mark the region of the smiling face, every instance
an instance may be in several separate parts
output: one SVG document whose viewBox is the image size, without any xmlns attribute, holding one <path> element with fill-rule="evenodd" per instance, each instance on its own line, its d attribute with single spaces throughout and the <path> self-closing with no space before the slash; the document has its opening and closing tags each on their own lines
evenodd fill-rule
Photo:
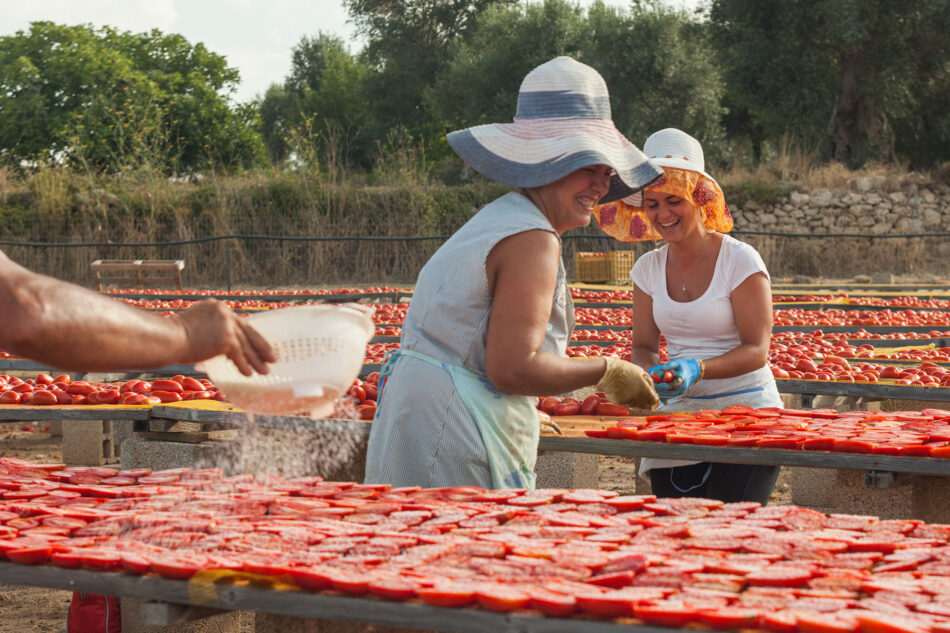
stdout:
<svg viewBox="0 0 950 633">
<path fill-rule="evenodd" d="M 590 223 L 593 208 L 608 191 L 613 169 L 606 165 L 592 165 L 580 169 L 554 182 L 531 190 L 538 195 L 542 203 L 541 210 L 550 221 L 557 232 L 562 233 L 572 228 L 586 226 Z"/>
<path fill-rule="evenodd" d="M 646 189 L 643 193 L 643 208 L 648 219 L 662 238 L 668 242 L 677 242 L 697 231 L 701 230 L 701 225 L 698 208 L 689 201 L 671 194 Z"/>
</svg>

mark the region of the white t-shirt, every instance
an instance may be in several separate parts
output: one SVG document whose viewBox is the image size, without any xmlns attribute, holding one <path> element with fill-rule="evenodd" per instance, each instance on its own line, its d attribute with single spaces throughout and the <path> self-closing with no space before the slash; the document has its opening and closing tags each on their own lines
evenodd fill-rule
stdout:
<svg viewBox="0 0 950 633">
<path fill-rule="evenodd" d="M 665 245 L 650 252 L 638 259 L 630 273 L 633 282 L 652 298 L 655 323 L 666 339 L 669 359 L 706 359 L 722 355 L 741 344 L 731 300 L 731 293 L 752 275 L 762 271 L 768 279 L 768 272 L 762 258 L 754 248 L 727 235 L 723 236 L 712 279 L 705 293 L 691 302 L 676 302 L 669 297 L 666 279 L 666 268 L 669 246 Z M 731 404 L 740 404 L 757 407 L 783 406 L 770 369 L 767 365 L 748 373 L 726 379 L 704 379 L 694 384 L 687 393 L 661 405 L 660 410 L 678 411 L 722 408 Z M 644 458 L 641 462 L 641 475 L 653 468 L 672 467 L 698 463 L 694 461 Z"/>
<path fill-rule="evenodd" d="M 705 359 L 721 355 L 738 346 L 740 341 L 731 302 L 731 293 L 749 277 L 758 272 L 769 275 L 762 259 L 754 247 L 723 234 L 721 247 L 716 261 L 714 274 L 708 288 L 702 296 L 690 302 L 676 302 L 670 298 L 667 290 L 666 269 L 669 245 L 664 245 L 638 259 L 630 273 L 633 282 L 652 298 L 654 320 L 666 339 L 670 359 L 693 358 Z"/>
</svg>

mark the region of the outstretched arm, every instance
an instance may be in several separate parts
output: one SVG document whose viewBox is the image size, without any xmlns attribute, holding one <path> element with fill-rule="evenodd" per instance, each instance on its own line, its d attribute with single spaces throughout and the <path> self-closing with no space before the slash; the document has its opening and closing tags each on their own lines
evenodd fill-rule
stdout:
<svg viewBox="0 0 950 633">
<path fill-rule="evenodd" d="M 267 373 L 267 363 L 276 360 L 266 341 L 252 328 L 242 321 L 221 302 L 206 300 L 175 317 L 166 318 L 137 309 L 72 284 L 32 272 L 14 262 L 0 251 L 0 349 L 63 369 L 84 371 L 148 368 L 178 362 L 194 362 L 225 353 L 245 375 L 254 371 Z"/>
</svg>

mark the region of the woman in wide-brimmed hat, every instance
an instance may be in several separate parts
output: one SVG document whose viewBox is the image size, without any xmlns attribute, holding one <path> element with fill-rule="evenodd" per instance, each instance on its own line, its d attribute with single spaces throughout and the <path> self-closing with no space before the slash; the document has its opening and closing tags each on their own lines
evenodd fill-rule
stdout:
<svg viewBox="0 0 950 633">
<path fill-rule="evenodd" d="M 772 308 L 769 275 L 761 258 L 754 248 L 727 235 L 734 225 L 720 186 L 704 169 L 704 156 L 700 142 L 680 130 L 669 128 L 652 134 L 644 144 L 644 153 L 664 170 L 664 177 L 633 196 L 597 207 L 594 214 L 602 230 L 622 241 L 663 240 L 667 243 L 639 258 L 630 274 L 634 284 L 632 361 L 658 376 L 673 372 L 673 382 L 656 385 L 665 410 L 722 409 L 730 405 L 777 407 L 783 406 L 767 361 L 772 323 Z M 766 504 L 778 473 L 778 467 L 643 459 L 640 473 L 649 472 L 654 494 L 661 496 L 693 496 L 722 499 L 726 501 L 753 500 Z M 659 334 L 666 338 L 669 362 L 659 365 Z"/>
<path fill-rule="evenodd" d="M 595 204 L 629 196 L 662 175 L 613 125 L 605 82 L 595 70 L 568 57 L 558 57 L 530 71 L 521 85 L 513 123 L 482 125 L 448 134 L 448 142 L 467 163 L 487 177 L 517 188 L 481 209 L 438 250 L 421 270 L 403 327 L 400 349 L 383 365 L 383 386 L 369 441 L 366 481 L 401 486 L 479 486 L 487 488 L 533 488 L 539 432 L 536 396 L 560 394 L 595 383 L 615 401 L 650 409 L 659 403 L 651 382 L 641 367 L 615 359 L 568 359 L 564 353 L 574 325 L 572 301 L 566 286 L 559 236 L 568 229 L 588 225 Z"/>
</svg>

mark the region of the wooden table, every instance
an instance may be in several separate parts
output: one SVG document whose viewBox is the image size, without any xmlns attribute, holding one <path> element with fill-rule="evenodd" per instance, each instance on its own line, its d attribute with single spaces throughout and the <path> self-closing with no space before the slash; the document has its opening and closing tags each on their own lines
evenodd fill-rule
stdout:
<svg viewBox="0 0 950 633">
<path fill-rule="evenodd" d="M 585 435 L 586 430 L 604 429 L 625 418 L 600 418 L 592 416 L 567 416 L 554 418 L 565 435 L 543 434 L 540 441 L 539 450 L 589 453 L 631 457 L 646 457 L 766 465 L 776 465 L 836 469 L 852 469 L 950 476 L 950 459 L 890 456 L 852 453 L 701 445 L 592 438 Z"/>
<path fill-rule="evenodd" d="M 251 611 L 324 620 L 336 620 L 455 633 L 574 633 L 581 631 L 592 633 L 670 633 L 670 629 L 650 626 L 635 626 L 628 623 L 580 618 L 556 618 L 514 613 L 502 614 L 474 608 L 454 609 L 433 607 L 418 601 L 404 602 L 284 589 L 263 588 L 244 584 L 204 584 L 197 587 L 188 581 L 167 579 L 155 576 L 138 576 L 120 572 L 98 572 L 60 568 L 48 565 L 30 566 L 0 562 L 0 583 L 80 591 L 175 604 L 194 605 L 213 609 Z M 196 596 L 210 599 L 197 602 Z"/>
</svg>

